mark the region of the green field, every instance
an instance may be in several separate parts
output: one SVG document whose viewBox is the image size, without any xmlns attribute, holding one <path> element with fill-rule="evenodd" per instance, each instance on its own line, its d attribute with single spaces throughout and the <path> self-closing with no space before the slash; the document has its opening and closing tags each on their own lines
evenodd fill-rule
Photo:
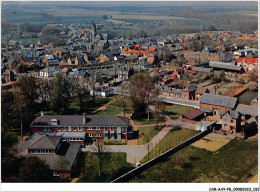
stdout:
<svg viewBox="0 0 260 192">
<path fill-rule="evenodd" d="M 140 127 L 138 128 L 139 132 L 139 139 L 137 140 L 137 144 L 140 145 L 144 144 L 149 141 L 162 130 L 164 126 L 157 126 L 159 127 L 153 126 L 149 126 L 147 127 Z"/>
<path fill-rule="evenodd" d="M 256 174 L 258 170 L 258 139 L 256 138 L 249 140 L 245 140 L 235 139 L 223 147 L 218 151 L 213 153 L 209 151 L 191 146 L 185 148 L 172 155 L 168 158 L 154 165 L 133 178 L 128 182 L 163 182 L 182 183 L 186 182 L 189 183 L 193 182 L 202 183 L 225 183 L 236 182 L 240 183 L 247 182 L 249 178 Z"/>
<path fill-rule="evenodd" d="M 156 157 L 174 147 L 185 141 L 190 138 L 198 134 L 198 131 L 191 130 L 186 128 L 176 127 L 174 127 L 156 146 L 150 151 L 149 155 L 149 159 L 148 160 L 148 155 L 144 157 L 141 161 L 141 163 L 144 163 L 151 159 Z"/>
<path fill-rule="evenodd" d="M 180 117 L 180 116 L 188 111 L 192 110 L 193 108 L 194 107 L 190 107 L 181 105 L 170 104 L 168 104 L 166 105 L 165 114 L 168 116 L 172 119 L 176 119 Z"/>
<path fill-rule="evenodd" d="M 94 153 L 82 153 L 81 162 L 78 169 L 81 174 L 80 178 L 78 182 L 109 182 L 124 174 L 134 168 L 130 164 L 126 162 L 126 153 L 103 153 L 102 167 L 101 176 L 98 175 L 98 162 L 97 155 Z"/>
<path fill-rule="evenodd" d="M 247 91 L 243 93 L 243 94 L 238 97 L 238 102 L 244 104 L 250 105 L 251 101 L 256 98 L 258 97 L 258 92 L 252 91 L 248 91 L 247 89 Z"/>
</svg>

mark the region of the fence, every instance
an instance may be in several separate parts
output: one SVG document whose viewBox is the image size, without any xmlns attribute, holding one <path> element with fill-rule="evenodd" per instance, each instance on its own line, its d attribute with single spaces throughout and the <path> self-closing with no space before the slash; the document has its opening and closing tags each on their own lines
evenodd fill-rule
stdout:
<svg viewBox="0 0 260 192">
<path fill-rule="evenodd" d="M 111 183 L 120 182 L 125 182 L 129 180 L 134 176 L 140 173 L 146 169 L 157 163 L 161 160 L 168 157 L 173 154 L 194 142 L 200 139 L 211 132 L 213 130 L 207 129 L 209 130 L 204 131 L 187 140 L 175 147 L 160 155 L 153 159 L 152 159 L 139 167 L 136 168 L 121 176 L 111 182 Z"/>
</svg>

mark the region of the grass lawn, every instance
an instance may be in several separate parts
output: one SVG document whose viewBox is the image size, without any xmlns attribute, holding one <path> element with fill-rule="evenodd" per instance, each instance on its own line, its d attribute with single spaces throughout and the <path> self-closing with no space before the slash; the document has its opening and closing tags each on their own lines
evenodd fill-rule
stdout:
<svg viewBox="0 0 260 192">
<path fill-rule="evenodd" d="M 116 106 L 112 104 L 110 104 L 107 108 L 106 110 L 97 112 L 95 115 L 103 115 L 112 116 L 116 115 L 120 113 L 123 113 L 123 108 L 118 106 Z"/>
<path fill-rule="evenodd" d="M 192 107 L 185 106 L 181 105 L 171 104 L 166 104 L 165 113 L 168 116 L 172 119 L 176 119 L 180 117 L 180 116 L 188 111 L 192 110 L 194 108 Z"/>
<path fill-rule="evenodd" d="M 97 154 L 95 153 L 82 153 L 83 157 L 81 162 L 81 168 L 78 170 L 81 170 L 81 174 L 80 178 L 78 182 L 109 182 L 113 180 L 134 168 L 130 164 L 126 162 L 126 153 L 103 153 L 102 168 L 101 176 L 98 175 L 98 161 Z"/>
<path fill-rule="evenodd" d="M 190 129 L 178 127 L 174 127 L 156 146 L 150 151 L 149 156 L 149 160 L 156 157 L 177 145 L 197 134 L 198 134 L 198 131 L 195 131 Z M 141 160 L 141 163 L 144 163 L 148 161 L 148 155 Z"/>
<path fill-rule="evenodd" d="M 238 97 L 238 102 L 244 104 L 250 105 L 251 101 L 256 98 L 258 97 L 258 92 L 252 91 L 248 91 L 248 90 L 246 91 Z"/>
<path fill-rule="evenodd" d="M 158 125 L 157 129 L 155 126 L 144 127 L 140 127 L 138 128 L 139 132 L 139 139 L 137 140 L 137 144 L 140 145 L 144 144 L 148 141 L 149 141 L 162 130 L 164 126 L 162 126 Z"/>
<path fill-rule="evenodd" d="M 240 183 L 247 182 L 249 178 L 256 174 L 258 170 L 258 138 L 253 138 L 255 139 L 247 140 L 235 139 L 216 152 L 211 152 L 204 149 L 189 146 L 172 155 L 163 161 L 156 164 L 141 173 L 130 180 L 129 182 L 168 182 L 181 183 L 185 182 L 190 183 L 190 182 L 207 183 L 213 182 L 214 183 L 226 183 L 235 182 Z"/>
<path fill-rule="evenodd" d="M 90 100 L 86 103 L 86 107 L 85 111 L 87 114 L 93 111 L 94 111 L 107 103 L 112 99 L 110 98 L 95 98 L 95 100 L 94 101 Z M 76 98 L 75 100 L 73 98 L 69 100 L 69 108 L 66 114 L 68 115 L 72 115 L 76 114 L 79 115 L 83 114 L 80 111 L 79 103 Z M 43 111 L 45 115 L 57 115 L 57 113 L 53 111 L 52 112 L 51 103 L 49 102 L 44 104 L 39 104 L 38 103 L 36 116 L 40 116 L 40 111 Z"/>
</svg>

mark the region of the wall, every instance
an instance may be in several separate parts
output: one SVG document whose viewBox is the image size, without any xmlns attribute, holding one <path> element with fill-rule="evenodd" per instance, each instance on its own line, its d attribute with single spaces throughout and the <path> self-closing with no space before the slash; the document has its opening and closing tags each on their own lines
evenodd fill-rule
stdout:
<svg viewBox="0 0 260 192">
<path fill-rule="evenodd" d="M 125 174 L 112 181 L 112 183 L 121 182 L 126 182 L 132 178 L 132 177 L 137 175 L 148 168 L 175 153 L 178 151 L 200 139 L 211 132 L 211 130 L 207 130 L 203 132 L 202 132 L 195 136 L 187 140 L 175 147 L 171 149 L 157 157 L 136 168 Z"/>
</svg>

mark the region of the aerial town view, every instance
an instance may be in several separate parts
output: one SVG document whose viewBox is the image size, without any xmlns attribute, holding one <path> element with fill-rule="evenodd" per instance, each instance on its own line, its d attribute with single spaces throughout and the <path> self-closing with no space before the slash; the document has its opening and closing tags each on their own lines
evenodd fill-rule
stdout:
<svg viewBox="0 0 260 192">
<path fill-rule="evenodd" d="M 1 183 L 204 183 L 258 183 L 258 2 L 229 1 L 194 2 L 168 1 L 163 2 L 99 1 L 62 1 L 56 2 L 44 1 L 2 1 L 1 8 Z"/>
</svg>

